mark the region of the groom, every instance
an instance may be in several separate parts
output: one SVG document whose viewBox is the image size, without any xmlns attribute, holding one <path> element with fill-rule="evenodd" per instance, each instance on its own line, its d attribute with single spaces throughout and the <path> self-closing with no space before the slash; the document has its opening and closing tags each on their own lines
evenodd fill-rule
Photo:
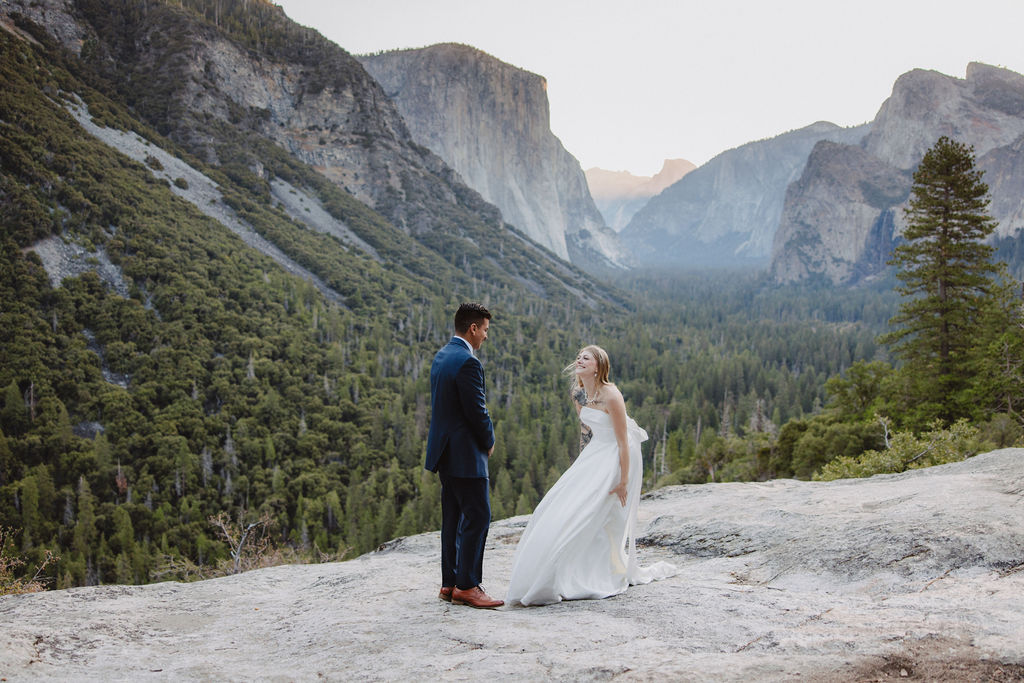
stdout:
<svg viewBox="0 0 1024 683">
<path fill-rule="evenodd" d="M 483 367 L 474 354 L 487 338 L 491 313 L 479 303 L 463 303 L 454 316 L 455 336 L 435 355 L 430 373 L 432 410 L 427 446 L 425 469 L 439 473 L 441 485 L 442 526 L 441 531 L 441 558 L 442 584 L 439 599 L 478 608 L 493 609 L 504 605 L 503 601 L 490 598 L 481 588 L 483 554 L 490 521 L 488 459 L 493 451 L 495 438 L 492 423 L 486 406 Z"/>
</svg>

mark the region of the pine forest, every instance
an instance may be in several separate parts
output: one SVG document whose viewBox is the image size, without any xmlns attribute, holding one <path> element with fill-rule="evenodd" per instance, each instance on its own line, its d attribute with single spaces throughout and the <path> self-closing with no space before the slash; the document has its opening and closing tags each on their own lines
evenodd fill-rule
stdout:
<svg viewBox="0 0 1024 683">
<path fill-rule="evenodd" d="M 957 352 L 937 372 L 928 350 L 895 339 L 924 339 L 922 328 L 892 335 L 914 321 L 898 254 L 889 277 L 853 288 L 771 285 L 764 274 L 727 272 L 588 274 L 552 257 L 501 222 L 495 210 L 470 191 L 443 200 L 410 183 L 401 204 L 374 209 L 270 141 L 218 120 L 196 123 L 195 146 L 173 130 L 179 104 L 161 81 L 141 94 L 125 89 L 118 55 L 74 58 L 27 19 L 0 36 L 0 461 L 0 578 L 39 581 L 45 588 L 198 579 L 272 562 L 315 562 L 347 560 L 398 537 L 440 528 L 439 483 L 422 465 L 429 417 L 430 359 L 452 332 L 452 315 L 461 301 L 480 301 L 492 311 L 490 338 L 481 350 L 497 441 L 490 466 L 494 518 L 527 514 L 578 453 L 580 433 L 563 369 L 585 343 L 604 346 L 630 413 L 651 435 L 644 447 L 645 489 L 677 484 L 864 475 L 938 463 L 1021 441 L 1024 376 L 1017 241 L 975 256 L 988 265 L 973 272 L 988 284 L 963 296 L 973 306 L 947 331 Z M 129 34 L 135 23 L 202 26 L 270 56 L 296 48 L 267 2 L 81 2 L 84 11 L 113 34 Z M 159 149 L 211 179 L 231 213 L 284 256 L 268 256 L 182 195 L 190 180 L 163 178 Z M 335 236 L 311 229 L 286 211 L 267 178 L 277 178 L 317 201 L 369 248 L 357 249 Z M 140 162 L 82 131 L 76 111 L 101 129 L 135 135 L 154 151 Z M 56 282 L 39 255 L 40 244 L 79 245 L 86 255 Z M 312 58 L 326 48 L 306 39 Z"/>
</svg>

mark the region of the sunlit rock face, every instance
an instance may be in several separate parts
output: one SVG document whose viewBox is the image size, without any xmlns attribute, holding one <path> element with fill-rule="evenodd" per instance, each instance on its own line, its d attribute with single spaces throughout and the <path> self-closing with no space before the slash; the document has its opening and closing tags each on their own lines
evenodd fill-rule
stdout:
<svg viewBox="0 0 1024 683">
<path fill-rule="evenodd" d="M 420 49 L 402 50 L 358 58 L 396 105 L 415 140 L 437 154 L 456 170 L 464 181 L 501 210 L 504 220 L 557 255 L 585 267 L 592 265 L 625 265 L 626 259 L 614 232 L 606 226 L 591 197 L 581 166 L 551 131 L 545 78 L 505 63 L 474 48 L 455 44 L 443 44 Z"/>
</svg>

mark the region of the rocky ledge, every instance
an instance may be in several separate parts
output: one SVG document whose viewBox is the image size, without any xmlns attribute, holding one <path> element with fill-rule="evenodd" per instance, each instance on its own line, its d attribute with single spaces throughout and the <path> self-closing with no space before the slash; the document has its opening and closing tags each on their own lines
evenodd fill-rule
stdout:
<svg viewBox="0 0 1024 683">
<path fill-rule="evenodd" d="M 626 680 L 1021 680 L 1024 676 L 1024 449 L 1003 449 L 959 463 L 901 474 L 826 483 L 792 481 L 671 487 L 647 495 L 641 504 L 642 562 L 669 559 L 681 568 L 679 575 L 603 601 L 567 602 L 552 606 L 479 611 L 438 601 L 437 532 L 398 539 L 367 555 L 345 563 L 276 567 L 199 583 L 93 587 L 0 598 L 0 675 L 6 679 L 130 680 L 581 680 L 618 678 Z M 527 520 L 520 516 L 493 524 L 485 563 L 486 588 L 493 596 L 504 594 L 515 544 Z"/>
</svg>

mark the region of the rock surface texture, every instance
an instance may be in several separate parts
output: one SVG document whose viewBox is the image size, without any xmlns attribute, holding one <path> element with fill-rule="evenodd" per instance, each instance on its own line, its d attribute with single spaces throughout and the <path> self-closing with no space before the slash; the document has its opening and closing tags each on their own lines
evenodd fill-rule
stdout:
<svg viewBox="0 0 1024 683">
<path fill-rule="evenodd" d="M 974 147 L 978 169 L 984 170 L 992 201 L 989 212 L 998 222 L 995 237 L 1011 237 L 1024 230 L 1024 76 L 1008 70 L 971 62 L 963 80 L 932 71 L 914 70 L 901 76 L 870 126 L 870 132 L 858 143 L 828 146 L 824 142 L 814 149 L 799 180 L 789 188 L 772 252 L 771 271 L 776 282 L 793 282 L 819 275 L 836 284 L 855 282 L 883 270 L 888 253 L 879 256 L 879 245 L 891 244 L 903 232 L 903 210 L 910 193 L 913 172 L 926 151 L 943 135 Z"/>
<path fill-rule="evenodd" d="M 768 139 L 749 143 L 718 155 L 654 197 L 636 213 L 621 233 L 623 243 L 632 250 L 638 263 L 671 266 L 730 266 L 754 263 L 767 263 L 780 217 L 787 186 L 798 178 L 814 145 L 822 140 L 848 143 L 860 140 L 866 132 L 866 127 L 844 129 L 827 122 L 818 123 Z"/>
<path fill-rule="evenodd" d="M 601 601 L 564 602 L 553 606 L 479 611 L 438 601 L 438 536 L 434 533 L 398 539 L 365 556 L 344 563 L 277 567 L 199 583 L 92 587 L 0 598 L 0 675 L 10 680 L 439 680 L 815 680 L 1020 680 L 1024 675 L 1024 449 L 1004 449 L 954 464 L 901 474 L 825 483 L 794 481 L 673 487 L 651 493 L 641 502 L 642 563 L 666 558 L 681 567 L 680 575 Z M 486 588 L 493 596 L 504 594 L 515 544 L 527 520 L 520 516 L 493 524 L 485 562 Z"/>
<path fill-rule="evenodd" d="M 359 58 L 364 67 L 380 83 L 401 114 L 414 140 L 433 151 L 455 169 L 467 184 L 500 209 L 506 221 L 559 256 L 580 265 L 623 265 L 626 259 L 614 232 L 607 228 L 590 195 L 581 165 L 551 131 L 545 78 L 510 65 L 467 45 L 442 44 L 420 49 L 393 51 Z"/>
</svg>

